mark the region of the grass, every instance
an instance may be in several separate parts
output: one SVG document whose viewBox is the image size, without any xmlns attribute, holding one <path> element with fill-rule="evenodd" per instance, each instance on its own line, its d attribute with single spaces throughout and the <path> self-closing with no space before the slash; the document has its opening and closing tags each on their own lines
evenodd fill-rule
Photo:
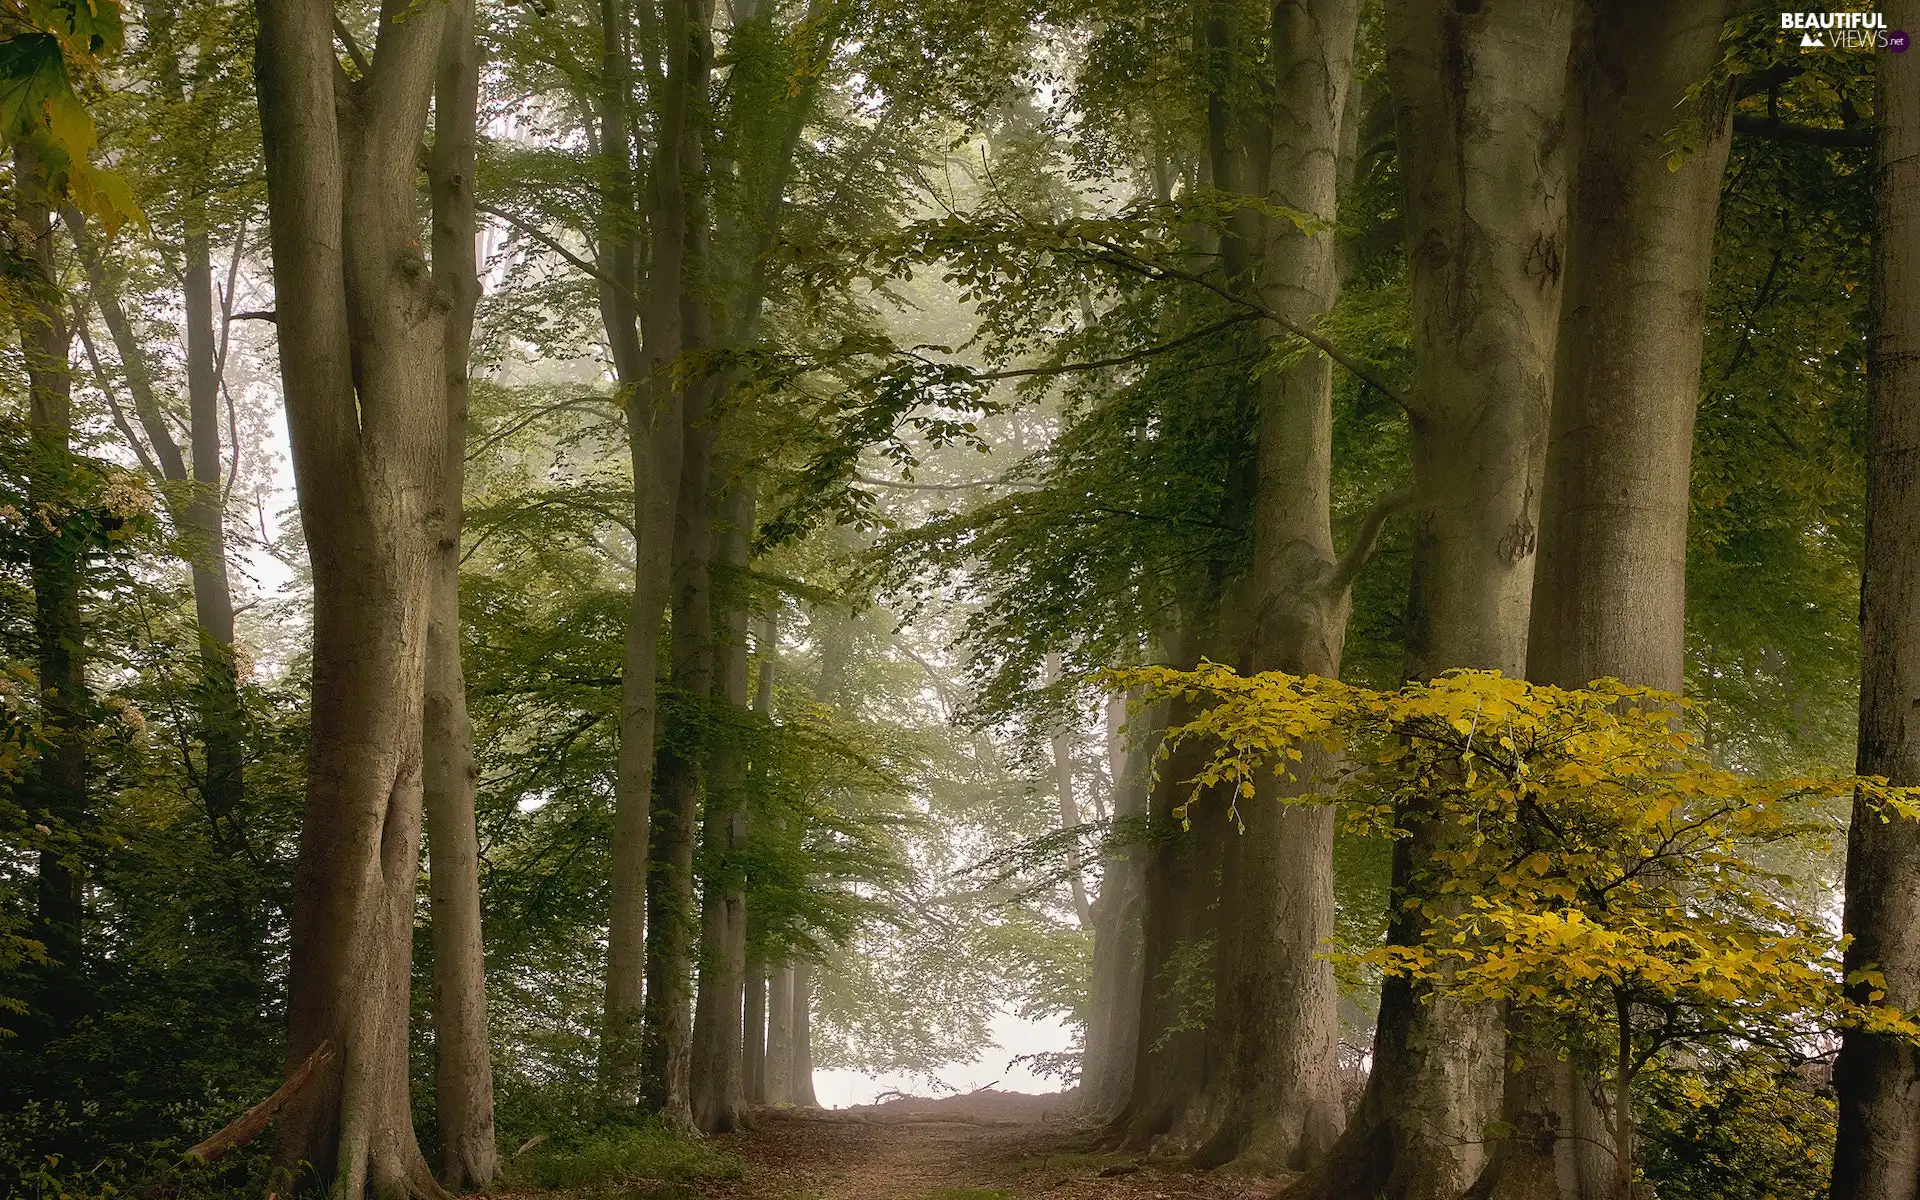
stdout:
<svg viewBox="0 0 1920 1200">
<path fill-rule="evenodd" d="M 614 1188 L 622 1200 L 676 1200 L 693 1194 L 685 1185 L 692 1182 L 743 1179 L 747 1171 L 744 1162 L 707 1142 L 680 1137 L 658 1127 L 642 1125 L 600 1130 L 569 1145 L 534 1150 L 512 1165 L 514 1179 L 549 1189 Z"/>
</svg>

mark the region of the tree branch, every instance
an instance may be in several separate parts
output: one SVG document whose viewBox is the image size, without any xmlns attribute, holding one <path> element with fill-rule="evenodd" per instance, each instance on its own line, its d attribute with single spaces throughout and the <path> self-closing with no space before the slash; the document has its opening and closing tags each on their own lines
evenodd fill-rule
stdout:
<svg viewBox="0 0 1920 1200">
<path fill-rule="evenodd" d="M 593 264 L 575 254 L 549 235 L 504 211 L 487 206 L 476 206 L 476 211 L 505 221 L 512 227 L 550 249 L 575 267 L 609 288 L 637 309 L 643 306 L 632 290 L 615 278 L 602 271 Z"/>
<path fill-rule="evenodd" d="M 370 63 L 361 50 L 351 32 L 340 17 L 336 13 L 332 18 L 332 28 L 335 36 L 341 43 L 346 53 L 359 72 L 361 80 L 365 80 L 371 72 Z"/>
<path fill-rule="evenodd" d="M 1871 127 L 1839 128 L 1819 127 L 1792 123 L 1772 117 L 1752 117 L 1735 115 L 1732 128 L 1735 133 L 1781 141 L 1798 143 L 1833 149 L 1867 147 L 1874 144 L 1874 132 Z"/>
<path fill-rule="evenodd" d="M 143 442 L 135 432 L 119 403 L 88 329 L 84 306 L 77 300 L 74 306 L 74 328 L 81 341 L 97 386 L 107 401 L 113 423 L 121 433 L 143 468 L 154 481 L 165 482 L 164 474 L 149 454 Z"/>
<path fill-rule="evenodd" d="M 1387 519 L 1394 513 L 1410 504 L 1414 496 L 1411 488 L 1396 491 L 1380 497 L 1364 516 L 1354 539 L 1330 572 L 1326 586 L 1336 596 L 1348 589 L 1373 555 Z"/>
<path fill-rule="evenodd" d="M 1321 335 L 1259 302 L 1236 292 L 1199 274 L 1164 266 L 1143 258 L 1119 244 L 1081 234 L 1071 234 L 1080 240 L 1105 252 L 1104 256 L 1110 264 L 1158 280 L 1178 280 L 1199 286 L 1236 305 L 1267 320 L 1317 349 L 1355 378 L 1378 391 L 1407 412 L 1413 412 L 1413 406 L 1401 393 Z"/>
<path fill-rule="evenodd" d="M 1093 371 L 1126 364 L 1169 352 L 1260 316 L 1258 312 L 1248 311 L 1189 332 L 1169 341 L 1132 352 L 1100 359 L 1027 368 L 1018 368 L 969 373 L 974 381 L 987 381 Z"/>
<path fill-rule="evenodd" d="M 263 1132 L 279 1112 L 311 1084 L 321 1068 L 335 1056 L 331 1043 L 323 1041 L 274 1093 L 248 1110 L 216 1134 L 188 1150 L 184 1156 L 189 1160 L 204 1163 L 213 1161 L 233 1149 L 246 1145 Z"/>
<path fill-rule="evenodd" d="M 910 481 L 898 481 L 881 479 L 856 472 L 853 476 L 854 481 L 865 485 L 897 490 L 940 491 L 962 491 L 1020 483 L 1006 476 L 989 479 L 949 483 L 925 483 Z"/>
</svg>

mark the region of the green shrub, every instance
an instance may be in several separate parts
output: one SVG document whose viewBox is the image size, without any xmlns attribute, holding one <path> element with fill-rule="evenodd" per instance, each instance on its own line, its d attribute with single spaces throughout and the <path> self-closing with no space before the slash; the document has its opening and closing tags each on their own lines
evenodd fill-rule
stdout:
<svg viewBox="0 0 1920 1200">
<path fill-rule="evenodd" d="M 513 1176 L 543 1188 L 578 1188 L 609 1184 L 672 1183 L 712 1180 L 737 1180 L 745 1177 L 745 1163 L 705 1141 L 681 1137 L 654 1125 L 605 1128 L 570 1145 L 536 1148 L 511 1165 Z"/>
<path fill-rule="evenodd" d="M 1659 1200 L 1826 1200 L 1835 1124 L 1835 1101 L 1821 1083 L 1756 1051 L 1689 1072 L 1663 1071 L 1650 1080 L 1639 1108 L 1643 1172 Z"/>
</svg>

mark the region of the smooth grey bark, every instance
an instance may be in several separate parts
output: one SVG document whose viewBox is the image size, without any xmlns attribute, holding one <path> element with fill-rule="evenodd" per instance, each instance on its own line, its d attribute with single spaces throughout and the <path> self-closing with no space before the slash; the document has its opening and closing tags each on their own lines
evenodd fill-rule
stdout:
<svg viewBox="0 0 1920 1200">
<path fill-rule="evenodd" d="M 1202 747 L 1190 739 L 1158 760 L 1148 800 L 1144 842 L 1141 994 L 1130 1089 L 1126 1101 L 1106 1127 L 1102 1142 L 1115 1148 L 1146 1149 L 1172 1133 L 1205 1082 L 1208 1022 L 1213 1008 L 1213 967 L 1218 929 L 1219 874 L 1225 831 L 1224 804 L 1215 793 L 1194 797 L 1188 784 L 1205 761 Z M 1215 637 L 1212 619 L 1195 613 L 1163 638 L 1165 654 L 1173 665 L 1192 670 Z M 1167 704 L 1166 727 L 1182 724 L 1196 716 L 1193 704 L 1175 699 Z"/>
<path fill-rule="evenodd" d="M 1920 78 L 1904 60 L 1887 59 L 1878 68 L 1876 111 L 1879 133 L 1875 236 L 1872 261 L 1867 462 L 1867 522 L 1862 593 L 1862 676 L 1857 769 L 1903 785 L 1920 784 L 1920 542 L 1912 534 L 1920 519 Z M 1831 1193 L 1835 1200 L 1913 1200 L 1920 1192 L 1920 1052 L 1900 1039 L 1848 1030 L 1834 1069 L 1839 1121 Z M 1849 833 L 1843 930 L 1852 938 L 1844 958 L 1848 973 L 1872 966 L 1884 975 L 1885 1003 L 1910 1010 L 1920 1006 L 1920 822 L 1883 818 L 1864 802 L 1856 801 Z M 1910 0 L 1888 4 L 1887 19 L 1899 29 L 1920 21 L 1920 12 Z M 1857 985 L 1855 998 L 1866 1001 L 1866 986 Z"/>
<path fill-rule="evenodd" d="M 650 823 L 647 891 L 645 992 L 640 1050 L 642 1105 L 672 1128 L 693 1128 L 690 1076 L 693 955 L 698 919 L 692 869 L 701 791 L 700 719 L 690 711 L 710 702 L 715 668 L 711 585 L 714 429 L 713 402 L 717 381 L 704 370 L 682 385 L 680 467 L 673 525 L 670 687 L 687 714 L 672 724 L 657 753 L 658 813 Z M 704 0 L 667 3 L 663 28 L 670 66 L 665 112 L 678 132 L 673 155 L 664 142 L 656 156 L 653 184 L 658 198 L 651 232 L 653 275 L 678 281 L 670 314 L 662 289 L 642 317 L 650 354 L 664 355 L 650 379 L 660 389 L 675 386 L 670 369 L 681 357 L 714 344 L 707 284 L 710 232 L 704 196 L 706 89 L 712 65 L 711 10 Z M 677 212 L 679 225 L 669 224 L 662 210 Z M 672 336 L 654 334 L 664 322 Z"/>
<path fill-rule="evenodd" d="M 791 1075 L 789 1083 L 789 1099 L 798 1108 L 821 1108 L 814 1089 L 811 1031 L 811 1012 L 814 965 L 802 959 L 793 966 L 792 996 L 793 1012 L 792 1020 L 793 1038 Z"/>
<path fill-rule="evenodd" d="M 336 1197 L 442 1195 L 419 1149 L 409 1109 L 407 1044 L 412 937 L 419 858 L 426 628 L 435 544 L 442 531 L 440 476 L 446 444 L 445 316 L 450 304 L 420 249 L 416 175 L 447 8 L 391 2 L 381 10 L 372 56 L 362 79 L 348 77 L 334 50 L 330 5 L 312 0 L 258 0 L 257 74 L 267 177 L 281 371 L 298 498 L 313 576 L 313 687 L 307 791 L 293 893 L 287 1059 L 291 1071 L 326 1043 L 336 1053 L 277 1120 L 276 1155 L 283 1164 L 303 1164 Z"/>
<path fill-rule="evenodd" d="M 1238 1159 L 1255 1168 L 1301 1169 L 1331 1146 L 1343 1119 L 1337 1083 L 1337 989 L 1322 945 L 1333 929 L 1332 809 L 1283 803 L 1310 775 L 1299 781 L 1262 780 L 1256 795 L 1235 805 L 1241 829 L 1226 836 L 1206 1092 L 1188 1119 L 1200 1141 L 1196 1161 L 1211 1166 Z M 1310 0 L 1271 8 L 1264 95 L 1270 97 L 1257 117 L 1236 128 L 1218 95 L 1211 120 L 1215 183 L 1314 217 L 1311 231 L 1274 217 L 1242 220 L 1223 239 L 1229 271 L 1255 290 L 1268 312 L 1308 326 L 1332 308 L 1338 292 L 1334 245 L 1342 119 L 1351 85 L 1360 6 L 1353 0 Z M 1354 574 L 1370 549 L 1372 532 L 1344 559 L 1335 552 L 1331 529 L 1332 418 L 1330 361 L 1310 352 L 1258 380 L 1252 564 L 1239 589 L 1246 627 L 1239 657 L 1242 670 L 1338 676 Z M 1270 339 L 1286 336 L 1276 324 L 1264 331 Z"/>
<path fill-rule="evenodd" d="M 746 982 L 747 920 L 744 867 L 739 859 L 747 840 L 746 786 L 748 765 L 737 746 L 722 740 L 707 747 L 707 792 L 701 850 L 704 887 L 698 985 L 692 1046 L 691 1097 L 695 1126 L 708 1135 L 739 1129 L 746 1104 L 742 1058 L 742 1014 Z M 714 592 L 715 712 L 725 705 L 744 714 L 749 704 L 747 613 L 738 601 L 722 599 L 741 588 L 748 562 L 748 536 L 754 520 L 754 485 L 750 476 L 736 479 L 719 501 L 714 536 L 716 565 L 726 585 Z"/>
<path fill-rule="evenodd" d="M 436 1119 L 441 1145 L 440 1179 L 448 1189 L 462 1193 L 486 1187 L 499 1175 L 486 1001 L 475 794 L 477 774 L 461 659 L 459 576 L 473 315 L 479 298 L 474 187 L 479 79 L 470 0 L 449 0 L 435 85 L 433 137 L 427 164 L 432 213 L 431 238 L 435 282 L 448 299 L 443 354 L 446 427 L 439 487 L 439 535 L 433 548 L 426 644 L 426 690 L 423 715 L 423 797 L 428 851 L 432 952 Z"/>
<path fill-rule="evenodd" d="M 1679 6 L 1637 0 L 1623 5 L 1586 4 L 1573 52 L 1575 181 L 1569 208 L 1565 277 L 1528 644 L 1528 679 L 1576 689 L 1604 676 L 1678 693 L 1684 686 L 1685 566 L 1693 426 L 1698 399 L 1707 287 L 1720 192 L 1730 140 L 1730 96 L 1719 90 L 1688 103 L 1688 90 L 1709 77 L 1720 55 L 1720 32 L 1734 5 Z M 1614 1164 L 1597 1142 L 1605 1138 L 1589 1075 L 1532 1032 L 1523 1010 L 1509 1017 L 1509 1040 L 1525 1063 L 1505 1081 L 1501 1121 L 1517 1132 L 1499 1141 L 1470 1195 L 1488 1200 L 1598 1200 L 1613 1193 Z M 1699 123 L 1696 148 L 1674 170 L 1667 162 L 1667 135 L 1678 121 Z"/>
<path fill-rule="evenodd" d="M 1718 59 L 1720 31 L 1734 4 L 1675 5 L 1648 0 L 1601 4 L 1589 1 L 1581 49 L 1573 55 L 1578 90 L 1577 175 L 1570 205 L 1564 291 L 1528 647 L 1528 678 L 1575 688 L 1604 676 L 1676 692 L 1684 685 L 1685 566 L 1693 424 L 1698 403 L 1706 293 L 1722 181 L 1730 142 L 1730 102 L 1722 95 L 1688 106 L 1686 91 L 1707 79 Z M 1698 142 L 1676 168 L 1668 168 L 1666 135 L 1683 120 L 1700 124 Z"/>
<path fill-rule="evenodd" d="M 745 1105 L 758 1108 L 768 1103 L 766 1082 L 768 977 L 765 960 L 750 950 L 746 963 L 743 1014 L 742 1082 Z"/>
<path fill-rule="evenodd" d="M 658 753 L 658 793 L 649 832 L 645 993 L 641 1047 L 642 1107 L 674 1128 L 694 1128 L 690 1083 L 694 955 L 699 917 L 693 870 L 701 792 L 700 716 L 690 711 L 670 721 Z M 702 710 L 711 698 L 714 670 L 711 593 L 709 573 L 711 545 L 709 485 L 712 449 L 708 385 L 696 381 L 684 394 L 685 434 L 680 493 L 675 522 L 670 686 L 677 706 Z"/>
<path fill-rule="evenodd" d="M 742 1074 L 745 1102 L 750 1108 L 768 1104 L 766 1081 L 768 979 L 766 962 L 752 935 L 752 916 L 749 912 L 749 945 L 746 969 Z M 771 725 L 778 646 L 778 624 L 776 612 L 763 613 L 755 640 L 757 669 L 751 709 L 765 725 Z"/>
<path fill-rule="evenodd" d="M 794 1034 L 794 969 L 790 964 L 772 968 L 769 976 L 767 1000 L 768 1019 L 765 1076 L 766 1104 L 777 1105 L 793 1103 Z"/>
<path fill-rule="evenodd" d="M 1158 705 L 1129 719 L 1125 698 L 1115 696 L 1108 704 L 1108 748 L 1110 776 L 1113 782 L 1112 833 L 1103 853 L 1101 885 L 1093 910 L 1094 945 L 1091 968 L 1090 1004 L 1080 1085 L 1082 1111 L 1091 1118 L 1105 1119 L 1121 1109 L 1131 1088 L 1135 1043 L 1138 1037 L 1143 959 L 1141 940 L 1144 901 L 1144 828 L 1153 757 L 1165 717 Z"/>
<path fill-rule="evenodd" d="M 1392 0 L 1386 8 L 1387 60 L 1403 186 L 1402 224 L 1409 259 L 1416 365 L 1411 401 L 1415 534 L 1408 675 L 1425 680 L 1453 667 L 1492 668 L 1517 676 L 1524 672 L 1540 480 L 1546 440 L 1564 242 L 1566 69 L 1574 11 L 1570 0 L 1524 4 L 1456 4 L 1448 0 Z M 1484 1126 L 1499 1111 L 1505 1041 L 1498 1010 L 1419 994 L 1402 978 L 1384 985 L 1367 1090 L 1337 1144 L 1285 1195 L 1366 1200 L 1452 1200 L 1472 1184 L 1485 1164 Z M 1397 899 L 1428 885 L 1428 857 L 1446 835 L 1412 811 L 1403 815 L 1414 834 L 1395 845 L 1393 940 L 1410 944 L 1420 931 Z"/>
</svg>

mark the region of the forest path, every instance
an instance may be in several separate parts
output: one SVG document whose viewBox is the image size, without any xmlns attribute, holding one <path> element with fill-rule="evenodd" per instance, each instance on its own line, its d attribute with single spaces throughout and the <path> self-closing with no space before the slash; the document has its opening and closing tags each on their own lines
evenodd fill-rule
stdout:
<svg viewBox="0 0 1920 1200">
<path fill-rule="evenodd" d="M 1271 1195 L 1279 1181 L 1192 1173 L 1137 1156 L 1088 1153 L 1089 1132 L 1060 1117 L 1035 1116 L 1030 1110 L 1008 1118 L 980 1114 L 978 1104 L 949 1109 L 953 1101 L 900 1102 L 875 1108 L 837 1112 L 760 1112 L 754 1129 L 719 1139 L 720 1145 L 752 1166 L 748 1180 L 700 1186 L 680 1194 L 700 1200 L 998 1200 L 1079 1200 L 1096 1197 L 1117 1200 L 1253 1200 Z"/>
</svg>

